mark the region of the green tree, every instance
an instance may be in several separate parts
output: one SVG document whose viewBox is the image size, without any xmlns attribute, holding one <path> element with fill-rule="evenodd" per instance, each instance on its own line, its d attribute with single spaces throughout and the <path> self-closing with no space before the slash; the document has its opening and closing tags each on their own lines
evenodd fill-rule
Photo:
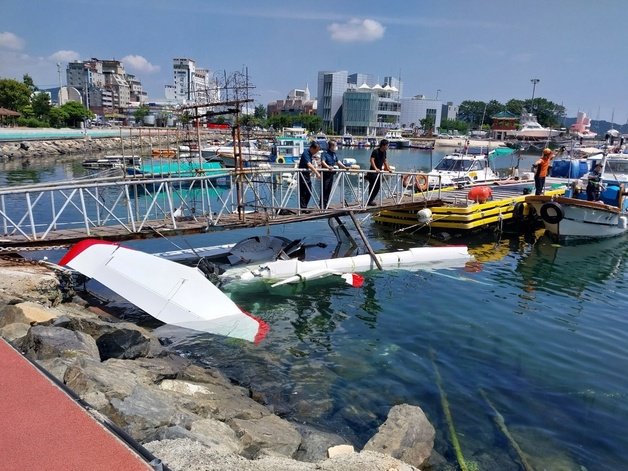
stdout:
<svg viewBox="0 0 628 471">
<path fill-rule="evenodd" d="M 420 125 L 422 129 L 426 132 L 433 132 L 434 128 L 434 118 L 430 116 L 427 117 L 420 120 Z"/>
<path fill-rule="evenodd" d="M 266 117 L 266 108 L 264 105 L 260 104 L 255 107 L 254 113 L 254 117 L 260 120 L 264 120 Z"/>
<path fill-rule="evenodd" d="M 48 120 L 50 112 L 52 108 L 50 101 L 50 97 L 48 93 L 44 92 L 35 93 L 32 97 L 31 104 L 33 114 L 37 119 L 44 120 Z"/>
<path fill-rule="evenodd" d="M 24 74 L 23 77 L 23 83 L 31 90 L 31 94 L 39 90 L 38 88 L 34 83 L 33 79 L 28 74 Z"/>
<path fill-rule="evenodd" d="M 13 110 L 21 112 L 30 102 L 31 91 L 28 86 L 13 79 L 0 79 L 0 107 L 4 107 Z"/>
<path fill-rule="evenodd" d="M 487 107 L 487 103 L 480 101 L 475 101 L 465 100 L 460 104 L 457 115 L 458 119 L 467 122 L 471 126 L 475 125 L 479 126 L 482 120 L 482 116 L 483 116 Z"/>
<path fill-rule="evenodd" d="M 467 122 L 459 120 L 452 120 L 446 119 L 441 121 L 440 130 L 445 131 L 452 131 L 456 130 L 462 134 L 467 134 L 469 130 L 469 125 Z"/>
<path fill-rule="evenodd" d="M 71 101 L 60 107 L 67 116 L 66 120 L 66 124 L 72 127 L 79 127 L 85 118 L 89 118 L 94 115 L 80 103 L 75 101 Z"/>
<path fill-rule="evenodd" d="M 142 123 L 145 116 L 146 116 L 150 113 L 150 109 L 147 105 L 141 104 L 138 108 L 133 114 L 136 123 Z"/>
<path fill-rule="evenodd" d="M 49 112 L 48 117 L 48 121 L 50 126 L 57 128 L 64 126 L 68 120 L 68 115 L 62 108 L 58 107 L 52 107 Z"/>
</svg>

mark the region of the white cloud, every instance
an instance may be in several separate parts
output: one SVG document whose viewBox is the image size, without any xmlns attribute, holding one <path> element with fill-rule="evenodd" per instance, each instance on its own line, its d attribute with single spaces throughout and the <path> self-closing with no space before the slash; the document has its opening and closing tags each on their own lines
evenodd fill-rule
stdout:
<svg viewBox="0 0 628 471">
<path fill-rule="evenodd" d="M 145 57 L 138 55 L 127 55 L 121 60 L 128 68 L 139 72 L 150 73 L 154 73 L 159 71 L 161 67 L 151 64 Z"/>
<path fill-rule="evenodd" d="M 13 50 L 22 50 L 25 44 L 24 40 L 13 33 L 9 32 L 0 32 L 0 48 L 8 49 Z"/>
<path fill-rule="evenodd" d="M 70 50 L 59 50 L 49 56 L 49 59 L 56 62 L 70 62 L 75 61 L 80 59 L 80 55 L 78 52 Z"/>
<path fill-rule="evenodd" d="M 327 28 L 331 34 L 331 38 L 336 41 L 345 42 L 368 42 L 377 40 L 382 38 L 385 31 L 385 27 L 377 21 L 369 19 L 360 20 L 354 18 L 343 24 L 337 23 L 333 23 Z"/>
</svg>

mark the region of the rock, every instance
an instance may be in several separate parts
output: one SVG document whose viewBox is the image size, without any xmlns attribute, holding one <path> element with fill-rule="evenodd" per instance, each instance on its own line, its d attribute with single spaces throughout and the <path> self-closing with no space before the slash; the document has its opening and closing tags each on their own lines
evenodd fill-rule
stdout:
<svg viewBox="0 0 628 471">
<path fill-rule="evenodd" d="M 98 361 L 101 361 L 96 344 L 93 338 L 86 334 L 57 327 L 41 326 L 36 325 L 30 328 L 28 334 L 16 343 L 17 347 L 24 352 L 27 357 L 33 360 L 41 360 L 62 357 L 67 358 L 84 357 Z"/>
<path fill-rule="evenodd" d="M 47 305 L 57 305 L 63 300 L 63 296 L 57 276 L 47 268 L 39 265 L 27 264 L 21 264 L 17 265 L 13 262 L 5 260 L 0 260 L 0 297 L 5 298 L 15 297 L 21 299 L 35 301 Z"/>
<path fill-rule="evenodd" d="M 392 407 L 385 422 L 379 427 L 379 431 L 365 444 L 364 450 L 375 451 L 390 455 L 414 466 L 421 467 L 430 456 L 434 443 L 435 431 L 420 407 L 405 404 Z"/>
<path fill-rule="evenodd" d="M 13 323 L 0 328 L 0 337 L 12 342 L 16 340 L 20 339 L 26 336 L 31 326 L 25 323 Z"/>
<path fill-rule="evenodd" d="M 137 329 L 136 329 L 126 327 L 113 330 L 98 337 L 96 341 L 101 357 L 104 360 L 111 358 L 132 359 L 144 356 L 149 352 L 150 337 L 145 336 Z"/>
<path fill-rule="evenodd" d="M 33 302 L 23 302 L 13 305 L 6 306 L 0 313 L 0 327 L 15 323 L 33 324 L 38 323 L 43 323 L 59 317 L 62 315 L 59 311 L 45 307 Z"/>
<path fill-rule="evenodd" d="M 194 422 L 190 430 L 194 439 L 202 443 L 206 446 L 216 451 L 227 453 L 241 453 L 243 446 L 237 438 L 235 432 L 225 423 L 212 419 L 203 419 Z"/>
<path fill-rule="evenodd" d="M 330 447 L 337 445 L 347 444 L 347 440 L 337 434 L 324 432 L 303 424 L 294 423 L 302 437 L 302 441 L 297 452 L 294 457 L 300 461 L 315 462 L 328 458 L 327 451 Z"/>
<path fill-rule="evenodd" d="M 258 419 L 245 420 L 236 418 L 228 422 L 230 426 L 235 432 L 243 446 L 242 455 L 250 459 L 254 459 L 260 456 L 262 451 L 266 454 L 281 455 L 288 457 L 293 457 L 302 441 L 302 437 L 293 425 L 277 416 L 272 415 L 268 415 Z"/>
<path fill-rule="evenodd" d="M 327 454 L 329 458 L 335 458 L 342 455 L 351 454 L 355 452 L 353 445 L 349 445 L 343 444 L 345 445 L 338 445 L 331 447 L 327 450 Z"/>
</svg>

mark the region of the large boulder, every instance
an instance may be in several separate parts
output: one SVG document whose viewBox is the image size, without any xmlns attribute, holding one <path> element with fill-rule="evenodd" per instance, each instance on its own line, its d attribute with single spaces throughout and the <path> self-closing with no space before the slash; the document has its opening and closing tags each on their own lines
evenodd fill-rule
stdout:
<svg viewBox="0 0 628 471">
<path fill-rule="evenodd" d="M 40 265 L 26 264 L 16 264 L 16 262 L 4 260 L 0 260 L 0 297 L 5 299 L 14 298 L 22 300 L 32 300 L 47 305 L 58 305 L 63 299 L 63 295 L 58 277 L 50 270 Z"/>
<path fill-rule="evenodd" d="M 31 324 L 48 322 L 61 316 L 61 312 L 53 308 L 46 307 L 34 302 L 23 302 L 12 305 L 7 305 L 0 310 L 0 328 L 15 323 Z"/>
<path fill-rule="evenodd" d="M 66 329 L 58 327 L 36 325 L 31 327 L 27 335 L 17 342 L 17 347 L 24 352 L 27 357 L 33 360 L 45 360 L 59 357 L 71 359 L 72 358 L 83 357 L 98 361 L 101 361 L 96 343 L 92 337 L 81 332 L 76 332 Z"/>
<path fill-rule="evenodd" d="M 245 420 L 237 418 L 227 422 L 235 432 L 243 446 L 242 455 L 250 459 L 255 459 L 263 454 L 270 455 L 279 455 L 292 458 L 296 452 L 302 440 L 301 436 L 295 427 L 289 422 L 274 415 L 268 415 L 262 418 Z"/>
<path fill-rule="evenodd" d="M 421 467 L 430 456 L 434 444 L 435 430 L 420 407 L 405 404 L 394 406 L 389 412 L 387 419 L 379 428 L 378 432 L 365 444 L 364 450 L 384 453 L 417 467 Z"/>
</svg>

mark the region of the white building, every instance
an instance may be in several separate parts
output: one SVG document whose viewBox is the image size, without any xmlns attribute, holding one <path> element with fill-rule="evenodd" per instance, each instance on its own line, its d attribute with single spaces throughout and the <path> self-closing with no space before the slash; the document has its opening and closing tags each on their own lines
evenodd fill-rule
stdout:
<svg viewBox="0 0 628 471">
<path fill-rule="evenodd" d="M 185 58 L 175 58 L 173 61 L 173 70 L 174 86 L 166 84 L 165 95 L 167 99 L 171 99 L 183 104 L 190 103 L 203 103 L 216 102 L 220 100 L 220 95 L 219 90 L 213 79 L 213 74 L 207 69 L 197 68 L 196 63 L 193 59 Z"/>
</svg>

